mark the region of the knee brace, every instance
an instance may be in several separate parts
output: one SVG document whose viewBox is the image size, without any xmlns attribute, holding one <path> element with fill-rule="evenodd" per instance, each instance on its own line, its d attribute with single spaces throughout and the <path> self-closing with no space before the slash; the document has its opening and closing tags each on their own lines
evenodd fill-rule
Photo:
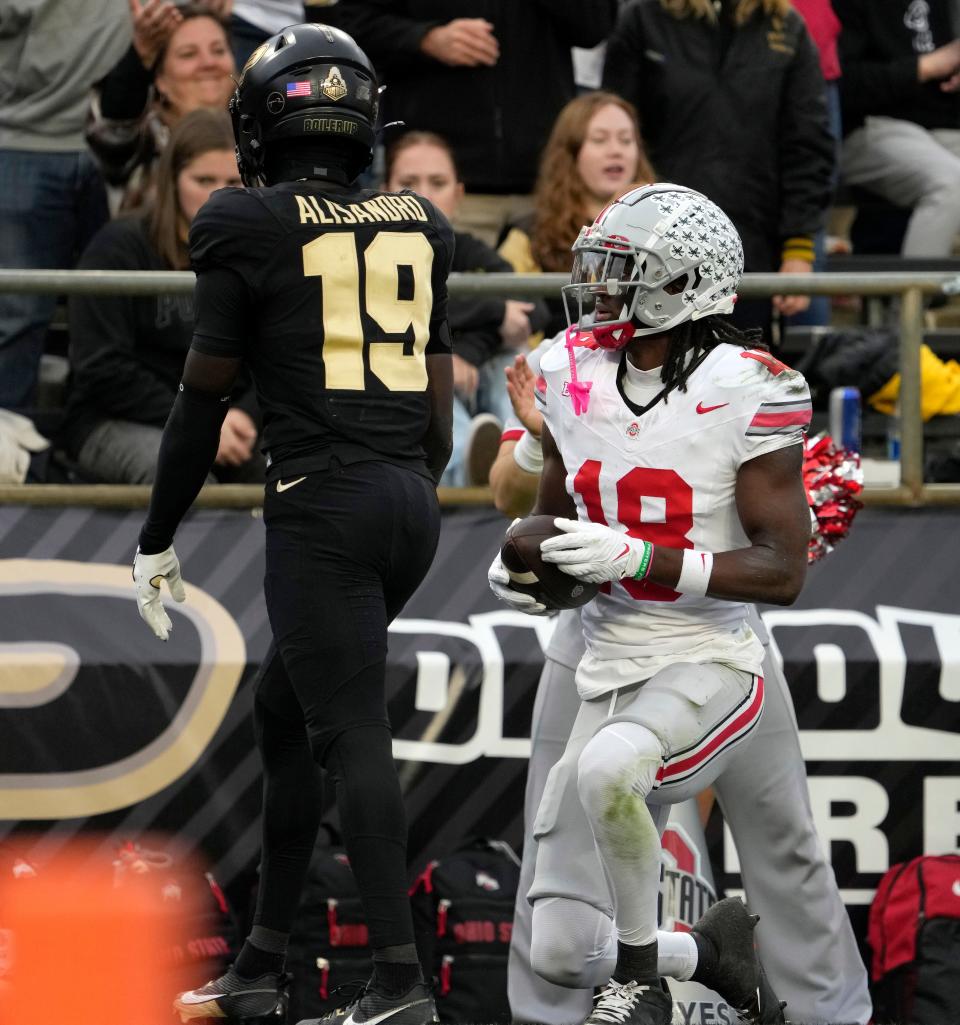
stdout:
<svg viewBox="0 0 960 1025">
<path fill-rule="evenodd" d="M 650 730 L 636 723 L 623 721 L 612 723 L 601 728 L 585 747 L 578 760 L 578 790 L 583 806 L 591 819 L 619 797 L 646 798 L 653 789 L 663 753 L 660 742 Z"/>
</svg>

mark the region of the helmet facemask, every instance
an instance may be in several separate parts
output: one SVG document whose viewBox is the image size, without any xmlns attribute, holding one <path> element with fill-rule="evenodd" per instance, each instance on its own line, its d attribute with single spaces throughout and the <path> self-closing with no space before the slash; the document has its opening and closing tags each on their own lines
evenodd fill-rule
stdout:
<svg viewBox="0 0 960 1025">
<path fill-rule="evenodd" d="M 645 267 L 642 255 L 625 241 L 605 239 L 594 242 L 589 238 L 590 229 L 584 228 L 574 247 L 574 261 L 570 283 L 562 288 L 568 323 L 582 326 L 590 324 L 595 340 L 605 348 L 617 349 L 627 344 L 635 332 L 633 317 L 640 298 Z"/>
</svg>

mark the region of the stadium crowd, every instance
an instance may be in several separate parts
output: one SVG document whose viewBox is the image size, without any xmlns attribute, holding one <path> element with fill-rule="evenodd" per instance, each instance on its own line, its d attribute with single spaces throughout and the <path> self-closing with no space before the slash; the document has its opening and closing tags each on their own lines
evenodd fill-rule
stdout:
<svg viewBox="0 0 960 1025">
<path fill-rule="evenodd" d="M 196 110 L 224 111 L 239 71 L 265 37 L 298 20 L 326 22 L 347 30 L 369 54 L 383 82 L 381 146 L 367 184 L 416 189 L 438 200 L 458 230 L 455 271 L 568 271 L 577 230 L 633 183 L 669 180 L 706 192 L 729 212 L 744 241 L 747 271 L 805 272 L 824 265 L 826 221 L 838 184 L 866 204 L 880 203 L 904 256 L 948 257 L 960 224 L 960 46 L 948 1 L 875 5 L 863 0 L 579 0 L 449 5 L 442 0 L 344 0 L 303 4 L 295 0 L 87 0 L 3 1 L 0 25 L 0 266 L 18 268 L 185 269 L 188 222 L 210 192 L 234 181 L 226 117 L 220 149 L 203 150 Z M 54 296 L 0 293 L 0 480 L 150 481 L 150 466 L 193 326 L 189 299 L 77 296 L 70 301 L 65 336 Z M 444 484 L 485 484 L 508 405 L 501 372 L 513 355 L 566 325 L 559 299 L 532 303 L 509 299 L 451 304 L 456 373 L 456 446 Z M 250 391 L 237 396 L 217 460 L 219 479 L 258 479 L 257 409 Z M 827 300 L 785 295 L 738 303 L 737 323 L 770 332 L 774 318 L 827 325 L 831 314 Z M 48 453 L 37 430 L 54 442 Z"/>
<path fill-rule="evenodd" d="M 6 54 L 0 101 L 0 266 L 26 268 L 183 269 L 186 228 L 204 196 L 184 197 L 178 177 L 193 175 L 194 187 L 209 191 L 236 181 L 173 164 L 176 180 L 160 180 L 180 123 L 197 109 L 224 110 L 238 71 L 261 41 L 285 25 L 303 20 L 327 21 L 349 31 L 370 56 L 386 85 L 382 117 L 393 156 L 379 178 L 391 188 L 427 189 L 444 179 L 451 184 L 443 208 L 459 229 L 455 270 L 568 271 L 572 238 L 608 201 L 632 183 L 659 178 L 709 192 L 731 214 L 746 244 L 746 270 L 806 271 L 823 258 L 825 223 L 837 177 L 835 155 L 842 138 L 842 181 L 912 211 L 902 242 L 904 255 L 947 255 L 960 223 L 960 49 L 945 2 L 904 6 L 902 16 L 859 0 L 799 0 L 769 0 L 657 0 L 495 4 L 497 18 L 455 16 L 441 0 L 353 0 L 304 6 L 294 0 L 176 4 L 171 0 L 11 3 L 1 32 Z M 189 300 L 78 297 L 70 303 L 67 383 L 49 333 L 56 297 L 0 294 L 0 477 L 7 482 L 26 479 L 145 482 L 192 327 Z M 453 306 L 457 401 L 456 448 L 445 484 L 485 483 L 507 408 L 501 372 L 513 352 L 566 324 L 559 300 L 535 304 L 508 300 Z M 226 427 L 219 467 L 255 474 L 256 408 L 247 394 Z M 738 322 L 769 329 L 772 314 L 802 315 L 808 298 L 781 296 L 738 306 Z M 22 414 L 55 441 L 56 458 L 29 455 L 41 445 Z M 158 223 L 165 218 L 180 237 L 158 246 Z M 94 443 L 106 434 L 116 441 L 116 453 Z M 816 322 L 830 318 L 821 299 Z"/>
</svg>

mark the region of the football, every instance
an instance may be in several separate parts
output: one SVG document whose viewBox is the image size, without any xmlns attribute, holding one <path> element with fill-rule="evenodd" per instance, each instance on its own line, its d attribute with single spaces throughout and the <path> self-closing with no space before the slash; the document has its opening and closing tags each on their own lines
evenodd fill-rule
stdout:
<svg viewBox="0 0 960 1025">
<path fill-rule="evenodd" d="M 524 518 L 508 529 L 501 551 L 501 560 L 511 579 L 511 586 L 535 598 L 549 609 L 558 610 L 581 607 L 594 598 L 598 592 L 600 585 L 581 581 L 563 571 L 557 566 L 542 560 L 540 546 L 542 541 L 563 532 L 554 525 L 554 516 L 537 515 Z"/>
</svg>

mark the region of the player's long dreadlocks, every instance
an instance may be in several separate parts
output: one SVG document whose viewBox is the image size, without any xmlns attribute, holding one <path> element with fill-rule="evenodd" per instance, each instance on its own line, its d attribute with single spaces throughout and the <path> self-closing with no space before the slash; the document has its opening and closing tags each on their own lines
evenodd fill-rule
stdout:
<svg viewBox="0 0 960 1025">
<path fill-rule="evenodd" d="M 769 350 L 769 346 L 762 341 L 762 331 L 758 328 L 742 330 L 733 325 L 727 315 L 711 315 L 695 321 L 685 321 L 672 331 L 660 377 L 664 384 L 664 402 L 671 390 L 685 391 L 688 377 L 714 347 L 722 342 L 746 348 Z"/>
</svg>

